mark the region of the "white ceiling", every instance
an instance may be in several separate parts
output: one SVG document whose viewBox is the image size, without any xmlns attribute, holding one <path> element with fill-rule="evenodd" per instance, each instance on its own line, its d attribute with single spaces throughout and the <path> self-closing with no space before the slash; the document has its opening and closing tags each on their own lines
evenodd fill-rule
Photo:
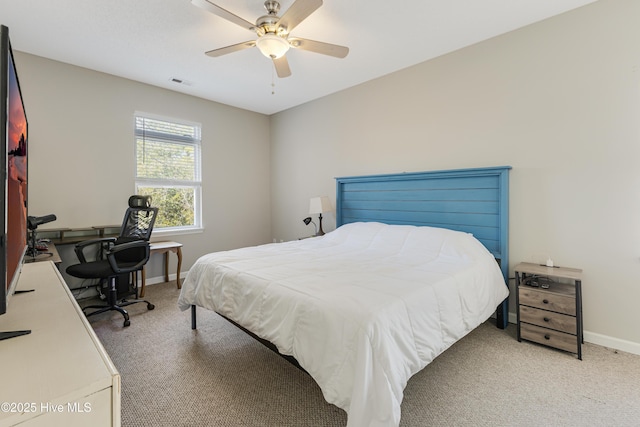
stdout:
<svg viewBox="0 0 640 427">
<path fill-rule="evenodd" d="M 1 0 L 0 5 L 0 23 L 9 27 L 13 49 L 258 112 L 272 114 L 321 97 L 595 1 L 594 0 L 325 0 L 323 5 L 292 31 L 293 36 L 347 46 L 351 49 L 347 58 L 339 59 L 306 51 L 291 49 L 287 55 L 293 76 L 282 79 L 276 78 L 271 61 L 254 48 L 215 58 L 205 56 L 204 51 L 255 39 L 255 34 L 193 5 L 187 0 Z M 250 22 L 265 14 L 263 0 L 210 0 Z M 281 0 L 281 16 L 295 0 Z M 173 78 L 184 80 L 183 84 L 172 82 Z"/>
</svg>

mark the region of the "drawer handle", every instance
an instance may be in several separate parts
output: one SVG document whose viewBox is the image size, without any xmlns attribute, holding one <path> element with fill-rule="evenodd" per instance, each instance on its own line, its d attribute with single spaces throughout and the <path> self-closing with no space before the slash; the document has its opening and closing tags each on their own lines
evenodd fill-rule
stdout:
<svg viewBox="0 0 640 427">
<path fill-rule="evenodd" d="M 550 338 L 551 338 L 549 334 L 545 334 L 544 336 L 545 340 L 550 340 Z"/>
<path fill-rule="evenodd" d="M 545 298 L 542 302 L 545 304 L 548 304 L 550 302 L 546 299 Z"/>
<path fill-rule="evenodd" d="M 546 317 L 545 317 L 542 319 L 546 322 L 549 322 L 550 320 L 550 318 Z"/>
</svg>

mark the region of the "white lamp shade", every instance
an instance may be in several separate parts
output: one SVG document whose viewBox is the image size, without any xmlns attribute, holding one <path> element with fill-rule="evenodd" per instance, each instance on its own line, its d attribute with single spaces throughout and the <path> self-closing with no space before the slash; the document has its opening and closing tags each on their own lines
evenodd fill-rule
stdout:
<svg viewBox="0 0 640 427">
<path fill-rule="evenodd" d="M 329 212 L 333 210 L 330 200 L 326 195 L 321 197 L 315 197 L 310 199 L 310 203 L 309 214 L 318 214 L 326 212 Z"/>
<path fill-rule="evenodd" d="M 274 34 L 268 33 L 256 39 L 256 44 L 262 54 L 269 58 L 276 59 L 282 57 L 288 50 L 290 46 L 288 42 L 284 39 Z"/>
</svg>

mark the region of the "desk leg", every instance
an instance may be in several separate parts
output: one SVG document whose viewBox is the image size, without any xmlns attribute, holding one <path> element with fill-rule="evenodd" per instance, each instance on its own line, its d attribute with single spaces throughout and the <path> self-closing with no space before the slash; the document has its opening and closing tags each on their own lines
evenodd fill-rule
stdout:
<svg viewBox="0 0 640 427">
<path fill-rule="evenodd" d="M 180 273 L 181 269 L 182 261 L 182 254 L 181 247 L 177 247 L 175 250 L 178 260 L 177 265 L 176 284 L 178 289 L 181 289 Z M 164 252 L 164 278 L 165 282 L 169 282 L 169 255 L 173 250 L 170 249 Z M 146 276 L 145 269 L 143 266 L 142 273 L 142 277 L 141 281 L 140 298 L 144 297 Z"/>
<path fill-rule="evenodd" d="M 169 254 L 170 252 L 169 251 L 165 251 L 164 254 L 164 281 L 167 282 L 169 281 Z"/>
<path fill-rule="evenodd" d="M 141 281 L 140 298 L 143 298 L 145 293 L 145 280 L 146 278 L 145 267 L 142 268 L 141 277 Z"/>
<path fill-rule="evenodd" d="M 178 290 L 179 289 L 181 289 L 180 273 L 181 269 L 182 259 L 182 254 L 181 247 L 178 247 L 177 250 L 178 263 L 177 266 L 176 282 Z"/>
</svg>

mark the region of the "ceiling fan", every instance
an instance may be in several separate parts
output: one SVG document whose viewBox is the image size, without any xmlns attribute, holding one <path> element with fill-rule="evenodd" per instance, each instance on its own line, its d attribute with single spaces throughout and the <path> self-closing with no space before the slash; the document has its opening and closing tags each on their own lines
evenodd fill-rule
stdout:
<svg viewBox="0 0 640 427">
<path fill-rule="evenodd" d="M 291 72 L 285 54 L 291 47 L 340 58 L 346 57 L 349 51 L 347 47 L 290 36 L 290 32 L 323 4 L 323 0 L 296 0 L 291 6 L 280 18 L 278 14 L 280 7 L 279 1 L 268 0 L 263 3 L 268 14 L 258 18 L 254 24 L 206 0 L 191 0 L 193 4 L 246 29 L 256 33 L 258 37 L 256 40 L 236 44 L 206 52 L 207 56 L 216 57 L 256 46 L 265 56 L 272 59 L 278 76 L 282 78 L 290 76 Z"/>
</svg>

